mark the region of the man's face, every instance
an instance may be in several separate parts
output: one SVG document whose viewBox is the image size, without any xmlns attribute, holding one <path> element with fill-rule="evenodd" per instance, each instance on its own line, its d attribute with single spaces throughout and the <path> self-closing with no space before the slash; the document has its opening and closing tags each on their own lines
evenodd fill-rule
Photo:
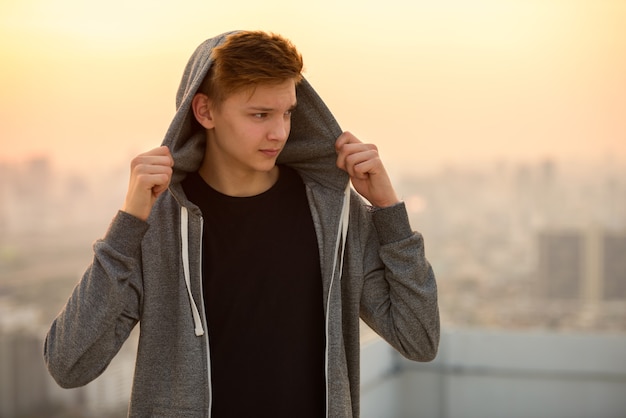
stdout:
<svg viewBox="0 0 626 418">
<path fill-rule="evenodd" d="M 208 147 L 211 160 L 216 163 L 231 170 L 239 170 L 241 174 L 270 171 L 275 165 L 276 159 L 286 143 L 291 127 L 291 113 L 296 104 L 296 94 L 295 83 L 292 79 L 279 84 L 258 85 L 253 93 L 249 90 L 238 92 L 230 96 L 217 108 L 212 109 L 212 114 L 214 127 L 208 138 Z"/>
</svg>

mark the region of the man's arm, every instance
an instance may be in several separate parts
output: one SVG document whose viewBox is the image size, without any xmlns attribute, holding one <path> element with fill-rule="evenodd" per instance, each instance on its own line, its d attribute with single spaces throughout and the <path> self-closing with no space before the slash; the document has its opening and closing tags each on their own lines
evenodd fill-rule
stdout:
<svg viewBox="0 0 626 418">
<path fill-rule="evenodd" d="M 425 256 L 423 238 L 420 234 L 412 231 L 404 203 L 399 200 L 379 155 L 375 145 L 363 143 L 346 131 L 335 141 L 338 154 L 337 166 L 347 172 L 356 191 L 368 200 L 375 208 L 373 213 L 366 214 L 360 210 L 358 224 L 365 237 L 363 260 L 364 278 L 361 299 L 361 316 L 366 323 L 407 358 L 420 361 L 430 361 L 435 357 L 438 348 L 440 329 L 436 282 L 432 269 Z"/>
<path fill-rule="evenodd" d="M 132 162 L 129 186 L 124 205 L 113 220 L 104 238 L 94 243 L 94 258 L 62 311 L 52 323 L 44 345 L 44 357 L 50 373 L 62 387 L 82 386 L 99 376 L 119 350 L 138 321 L 143 291 L 141 264 L 141 242 L 148 229 L 147 219 L 158 196 L 166 190 L 171 178 L 173 161 L 167 147 L 159 147 L 135 157 Z"/>
<path fill-rule="evenodd" d="M 85 385 L 102 373 L 119 350 L 138 320 L 142 295 L 141 258 L 141 240 L 148 228 L 147 223 L 119 210 L 104 238 L 95 242 L 92 264 L 88 267 L 63 309 L 50 326 L 44 345 L 44 358 L 49 371 L 60 386 L 70 388 Z"/>
<path fill-rule="evenodd" d="M 363 229 L 369 231 L 364 248 L 363 264 L 364 274 L 360 311 L 362 319 L 374 330 L 407 358 L 418 361 L 430 361 L 437 355 L 440 333 L 440 323 L 436 280 L 432 268 L 425 256 L 423 235 L 412 231 L 404 204 L 400 203 L 389 208 L 381 209 L 369 214 L 369 219 L 361 219 L 371 225 L 364 225 Z"/>
</svg>

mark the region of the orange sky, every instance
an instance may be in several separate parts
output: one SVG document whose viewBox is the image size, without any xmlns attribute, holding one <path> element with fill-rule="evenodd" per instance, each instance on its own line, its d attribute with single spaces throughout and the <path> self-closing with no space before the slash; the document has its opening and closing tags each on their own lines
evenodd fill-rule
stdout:
<svg viewBox="0 0 626 418">
<path fill-rule="evenodd" d="M 82 167 L 101 166 L 128 160 L 131 155 L 159 145 L 173 114 L 175 91 L 188 56 L 203 39 L 230 29 L 262 29 L 278 32 L 292 39 L 304 54 L 307 77 L 332 109 L 344 129 L 351 130 L 364 140 L 377 143 L 389 165 L 435 167 L 445 163 L 496 159 L 575 158 L 616 156 L 626 162 L 626 0 L 461 0 L 317 1 L 305 6 L 300 2 L 279 0 L 224 2 L 215 10 L 207 0 L 157 2 L 149 0 L 92 2 L 77 0 L 3 0 L 0 4 L 0 161 L 23 160 L 33 155 L 49 154 L 58 165 Z"/>
</svg>

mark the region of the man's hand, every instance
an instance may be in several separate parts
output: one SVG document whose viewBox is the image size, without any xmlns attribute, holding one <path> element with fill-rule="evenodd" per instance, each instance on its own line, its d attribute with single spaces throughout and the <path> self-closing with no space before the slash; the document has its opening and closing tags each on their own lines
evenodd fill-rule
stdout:
<svg viewBox="0 0 626 418">
<path fill-rule="evenodd" d="M 337 162 L 337 166 L 347 172 L 356 191 L 368 200 L 373 206 L 382 208 L 392 206 L 400 202 L 392 185 L 388 175 L 379 156 L 377 147 L 372 144 L 364 144 L 349 132 L 344 132 L 337 140 L 335 145 L 338 155 Z"/>
<path fill-rule="evenodd" d="M 132 160 L 129 186 L 122 210 L 144 221 L 148 219 L 153 205 L 159 195 L 163 193 L 168 187 L 171 180 L 174 162 L 169 150 L 166 146 L 162 146 L 139 155 Z"/>
</svg>

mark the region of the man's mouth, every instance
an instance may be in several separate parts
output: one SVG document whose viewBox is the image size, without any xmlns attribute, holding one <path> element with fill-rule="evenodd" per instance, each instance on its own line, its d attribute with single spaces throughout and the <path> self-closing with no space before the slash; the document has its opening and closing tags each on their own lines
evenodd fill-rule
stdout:
<svg viewBox="0 0 626 418">
<path fill-rule="evenodd" d="M 260 151 L 264 154 L 269 157 L 274 157 L 278 155 L 280 153 L 281 149 L 261 149 Z"/>
</svg>

